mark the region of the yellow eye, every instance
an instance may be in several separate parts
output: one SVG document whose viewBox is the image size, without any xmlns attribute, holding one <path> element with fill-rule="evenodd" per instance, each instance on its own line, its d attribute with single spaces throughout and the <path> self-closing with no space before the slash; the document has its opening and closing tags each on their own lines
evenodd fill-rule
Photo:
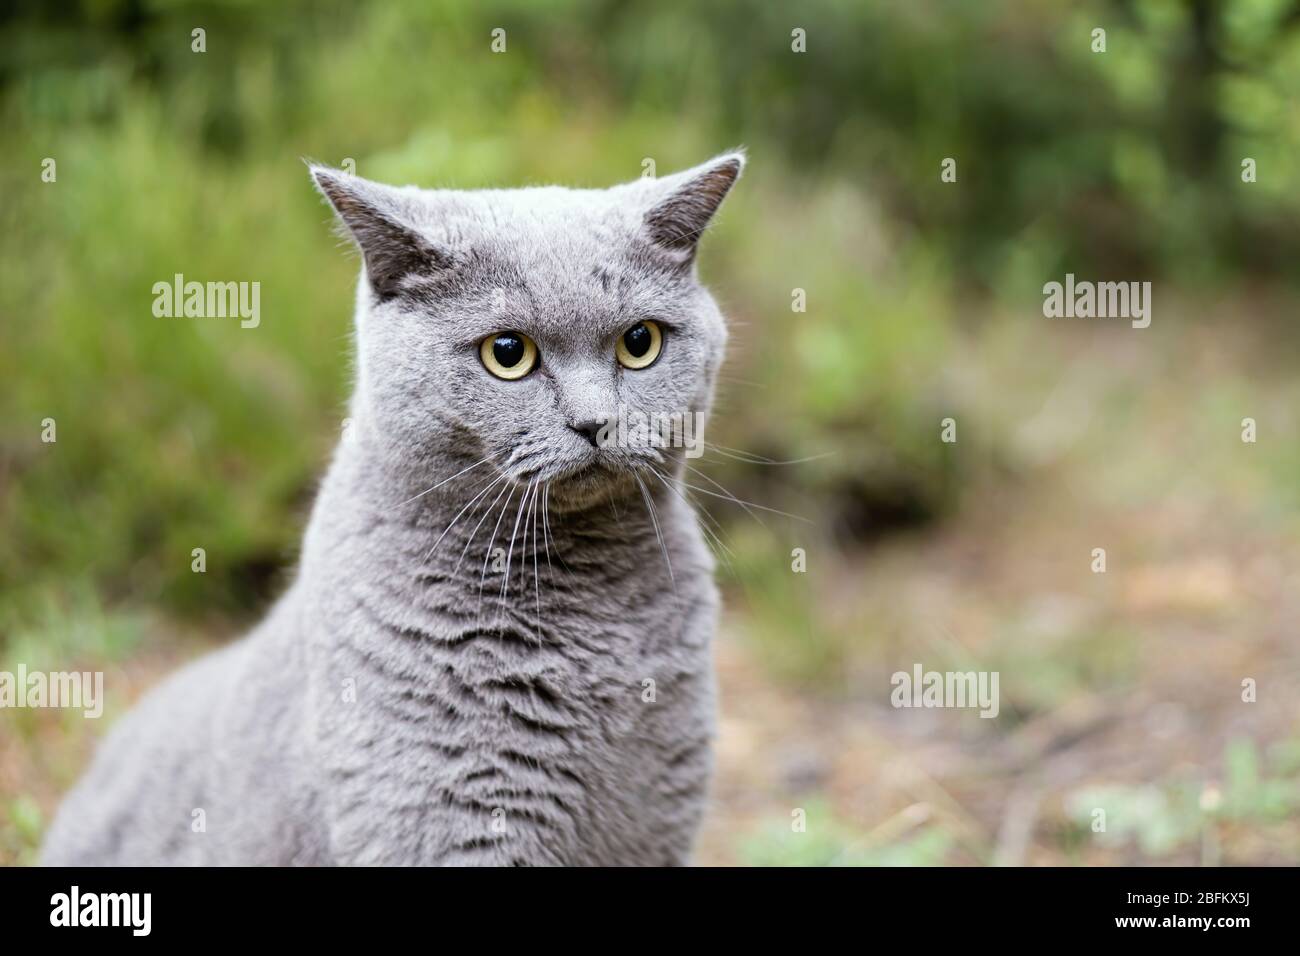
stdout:
<svg viewBox="0 0 1300 956">
<path fill-rule="evenodd" d="M 488 337 L 481 343 L 480 354 L 483 364 L 496 377 L 507 380 L 519 379 L 528 374 L 536 365 L 538 352 L 534 342 L 523 334 L 511 331 L 505 331 Z"/>
<path fill-rule="evenodd" d="M 616 354 L 619 363 L 625 367 L 633 370 L 646 368 L 655 362 L 660 353 L 662 345 L 662 333 L 660 327 L 653 321 L 646 320 L 638 323 L 626 331 L 617 343 Z"/>
</svg>

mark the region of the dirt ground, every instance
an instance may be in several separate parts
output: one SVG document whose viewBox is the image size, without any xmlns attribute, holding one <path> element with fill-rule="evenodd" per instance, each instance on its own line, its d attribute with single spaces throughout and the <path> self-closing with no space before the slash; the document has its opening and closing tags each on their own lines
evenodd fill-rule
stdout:
<svg viewBox="0 0 1300 956">
<path fill-rule="evenodd" d="M 1295 864 L 1300 858 L 1300 551 L 1294 489 L 1300 393 L 1274 338 L 1226 335 L 1226 319 L 1166 341 L 1117 336 L 1099 346 L 1088 330 L 1035 357 L 1056 381 L 1036 393 L 1014 374 L 970 385 L 982 395 L 1003 394 L 983 406 L 982 427 L 1003 429 L 1013 459 L 1004 481 L 985 481 L 943 527 L 892 539 L 866 553 L 835 556 L 814 601 L 850 623 L 835 689 L 792 691 L 767 679 L 751 653 L 742 603 L 719 642 L 723 713 L 716 800 L 701 842 L 700 862 L 791 861 L 1006 864 Z M 956 669 L 999 669 L 1003 713 L 988 721 L 971 711 L 895 709 L 889 706 L 890 673 L 947 662 Z M 1241 441 L 1241 418 L 1269 421 L 1269 446 Z M 738 835 L 765 825 L 757 851 Z M 1094 573 L 1094 548 L 1106 550 L 1106 572 Z M 791 816 L 803 807 L 807 829 L 796 831 Z M 1093 829 L 1098 808 L 1108 811 L 1105 830 Z M 819 826 L 829 845 L 814 849 Z"/>
<path fill-rule="evenodd" d="M 696 856 L 699 863 L 1294 864 L 1300 860 L 1300 666 L 1300 542 L 1292 493 L 1300 393 L 1290 376 L 1253 359 L 1268 349 L 1226 349 L 1221 335 L 1192 336 L 1171 353 L 1120 342 L 1107 354 L 1062 343 L 1055 385 L 1031 398 L 1011 396 L 1005 412 L 982 406 L 983 424 L 1023 438 L 1004 480 L 983 480 L 948 521 L 820 560 L 813 606 L 840 639 L 834 679 L 808 683 L 779 675 L 754 637 L 759 609 L 733 588 L 717 647 L 721 710 L 715 787 Z M 92 749 L 84 722 L 53 710 L 6 713 L 0 729 L 0 864 L 32 863 L 42 827 Z M 988 721 L 972 711 L 891 708 L 889 674 L 913 665 L 1000 671 L 1001 713 Z M 106 667 L 106 685 L 127 690 L 114 704 L 118 709 L 213 639 L 172 636 Z M 1239 419 L 1257 415 L 1263 436 L 1257 446 L 1240 442 Z M 1092 569 L 1097 547 L 1106 548 L 1106 573 Z M 1243 701 L 1243 683 L 1252 681 L 1256 699 Z"/>
</svg>

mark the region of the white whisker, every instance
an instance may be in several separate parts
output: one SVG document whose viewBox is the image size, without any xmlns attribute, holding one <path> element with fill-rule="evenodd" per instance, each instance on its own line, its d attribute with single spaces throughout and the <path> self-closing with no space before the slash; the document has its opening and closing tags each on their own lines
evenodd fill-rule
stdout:
<svg viewBox="0 0 1300 956">
<path fill-rule="evenodd" d="M 481 610 L 483 590 L 485 579 L 486 569 L 491 558 L 492 547 L 511 500 L 515 489 L 513 483 L 508 486 L 510 492 L 503 505 L 488 544 L 481 572 L 479 593 L 476 608 L 476 619 L 481 617 Z"/>
<path fill-rule="evenodd" d="M 777 460 L 706 441 L 702 441 L 704 446 L 728 458 L 750 464 L 757 464 L 773 466 L 785 466 L 799 464 L 834 456 L 835 452 L 827 452 L 792 460 Z"/>
<path fill-rule="evenodd" d="M 535 624 L 539 642 L 541 641 L 540 626 L 541 614 L 540 593 L 540 580 L 537 543 L 537 512 L 535 507 L 539 491 L 534 491 L 534 507 L 532 512 L 533 530 L 533 548 L 534 568 L 535 590 L 537 606 L 537 616 Z"/>
<path fill-rule="evenodd" d="M 513 550 L 513 546 L 517 535 L 525 503 L 532 486 L 531 482 L 525 489 L 518 508 L 515 522 L 508 547 L 501 591 L 501 601 L 504 608 L 508 592 L 508 587 Z"/>
<path fill-rule="evenodd" d="M 634 472 L 633 476 L 641 490 L 643 499 L 652 522 L 657 539 L 669 574 L 674 593 L 676 597 L 675 579 L 666 545 L 662 535 L 655 511 L 652 498 L 640 476 Z"/>
<path fill-rule="evenodd" d="M 453 480 L 479 467 L 492 459 L 490 455 L 483 459 L 447 478 L 440 481 L 424 491 L 400 503 L 397 507 L 400 507 L 420 498 Z"/>
<path fill-rule="evenodd" d="M 427 562 L 437 549 L 441 542 L 456 524 L 462 515 L 467 511 L 499 482 L 506 478 L 503 473 L 492 480 L 482 487 L 460 511 L 454 516 L 452 520 L 439 536 L 433 545 L 424 557 L 422 564 Z"/>
<path fill-rule="evenodd" d="M 737 503 L 753 518 L 762 526 L 766 527 L 760 517 L 750 510 L 748 503 L 744 503 L 734 497 L 726 488 L 706 474 L 691 466 L 683 461 L 683 466 L 694 474 L 707 481 Z"/>
<path fill-rule="evenodd" d="M 744 508 L 755 508 L 803 522 L 812 524 L 812 520 L 802 516 L 786 512 L 755 503 L 743 501 L 730 494 L 719 494 L 683 481 L 682 485 L 697 492 L 733 502 Z"/>
<path fill-rule="evenodd" d="M 501 488 L 497 495 L 484 511 L 467 540 L 455 567 L 452 572 L 453 578 L 458 571 L 470 546 L 475 538 L 479 529 L 497 503 L 506 493 L 511 487 L 507 484 Z"/>
<path fill-rule="evenodd" d="M 549 483 L 548 481 L 543 501 L 543 506 L 544 532 L 547 538 L 554 543 L 554 537 L 549 530 L 549 508 L 548 504 L 549 494 Z M 556 556 L 569 579 L 572 581 L 572 573 L 562 555 L 556 545 Z M 554 575 L 553 566 L 550 559 L 550 549 L 548 545 L 547 552 L 547 558 L 551 576 L 553 579 Z"/>
<path fill-rule="evenodd" d="M 708 520 L 713 523 L 718 531 L 713 531 L 705 524 L 701 523 L 699 527 L 709 540 L 716 544 L 719 554 L 733 573 L 735 569 L 731 559 L 734 554 L 721 538 L 721 526 L 703 506 L 692 502 L 667 478 L 652 466 L 649 470 L 674 494 L 694 513 L 697 509 L 702 512 Z"/>
</svg>

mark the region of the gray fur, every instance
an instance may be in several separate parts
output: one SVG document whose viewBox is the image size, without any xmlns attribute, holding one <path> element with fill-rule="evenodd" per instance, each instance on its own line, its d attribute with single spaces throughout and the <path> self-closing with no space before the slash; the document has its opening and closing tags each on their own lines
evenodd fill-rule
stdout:
<svg viewBox="0 0 1300 956">
<path fill-rule="evenodd" d="M 683 864 L 705 803 L 715 722 L 710 644 L 718 606 L 711 558 L 680 486 L 680 451 L 642 447 L 596 447 L 576 429 L 615 413 L 617 407 L 708 412 L 726 335 L 720 311 L 694 274 L 695 243 L 744 164 L 732 153 L 683 173 L 602 190 L 431 191 L 386 187 L 317 166 L 312 175 L 363 252 L 364 267 L 357 298 L 357 377 L 348 436 L 339 445 L 313 511 L 296 579 L 265 620 L 246 638 L 185 668 L 147 695 L 111 732 L 85 777 L 66 800 L 46 839 L 46 864 Z M 516 382 L 491 377 L 477 355 L 481 339 L 508 328 L 533 337 L 543 364 Z M 667 327 L 662 356 L 646 370 L 623 370 L 613 356 L 621 332 L 646 317 Z M 488 541 L 509 551 L 508 578 L 492 568 Z M 206 832 L 193 832 L 201 809 Z"/>
</svg>

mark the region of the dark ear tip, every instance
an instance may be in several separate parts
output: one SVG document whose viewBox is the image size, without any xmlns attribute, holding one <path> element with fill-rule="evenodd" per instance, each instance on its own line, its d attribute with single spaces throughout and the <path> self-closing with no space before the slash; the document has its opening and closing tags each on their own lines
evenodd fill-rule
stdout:
<svg viewBox="0 0 1300 956">
<path fill-rule="evenodd" d="M 704 173 L 697 181 L 702 188 L 704 193 L 712 198 L 715 209 L 740 177 L 746 163 L 744 153 L 734 152 L 718 158 L 710 163 Z"/>
<path fill-rule="evenodd" d="M 710 170 L 713 174 L 725 177 L 728 181 L 733 182 L 740 177 L 747 163 L 747 157 L 743 149 L 737 149 L 718 158 Z"/>
<path fill-rule="evenodd" d="M 361 203 L 355 191 L 347 182 L 349 176 L 346 172 L 326 166 L 313 164 L 308 167 L 314 183 L 321 195 L 342 215 Z"/>
<path fill-rule="evenodd" d="M 671 186 L 672 192 L 646 213 L 645 221 L 655 242 L 679 252 L 686 251 L 689 261 L 702 233 L 742 172 L 746 161 L 743 151 L 737 150 L 716 157 L 700 166 L 676 175 L 676 182 Z"/>
<path fill-rule="evenodd" d="M 340 171 L 319 164 L 308 162 L 308 169 L 314 183 L 323 192 L 327 192 L 329 188 L 336 185 L 341 175 Z"/>
<path fill-rule="evenodd" d="M 743 149 L 737 149 L 726 155 L 721 160 L 720 165 L 731 171 L 733 176 L 739 176 L 743 171 L 748 161 L 746 153 Z"/>
</svg>

